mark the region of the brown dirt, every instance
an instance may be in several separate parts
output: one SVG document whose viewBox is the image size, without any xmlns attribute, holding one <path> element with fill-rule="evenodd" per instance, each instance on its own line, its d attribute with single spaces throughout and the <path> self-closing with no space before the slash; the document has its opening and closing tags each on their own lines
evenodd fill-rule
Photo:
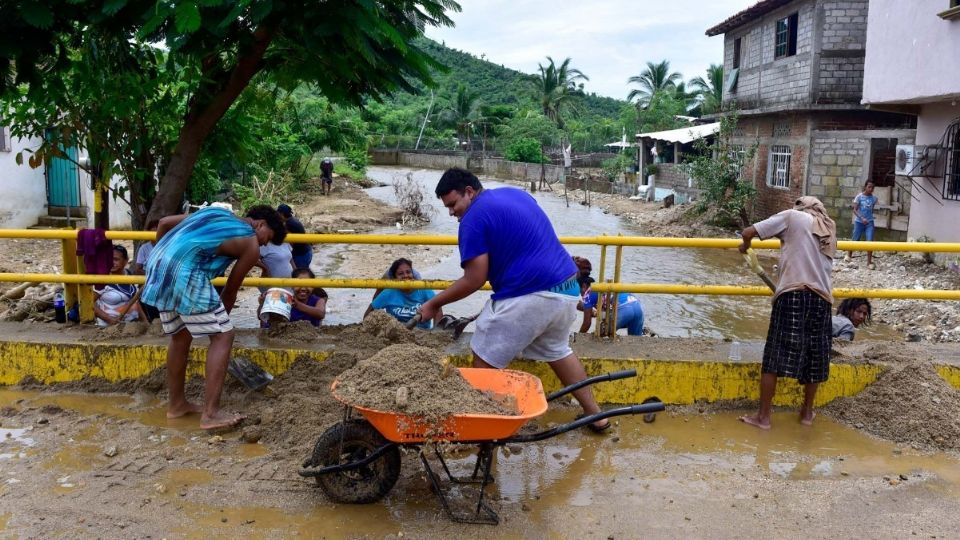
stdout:
<svg viewBox="0 0 960 540">
<path fill-rule="evenodd" d="M 286 322 L 281 322 L 271 325 L 271 327 L 263 332 L 267 338 L 264 342 L 276 341 L 281 344 L 288 345 L 305 342 L 309 343 L 317 341 L 320 337 L 320 330 L 312 325 L 309 321 L 302 320 L 290 323 Z"/>
<path fill-rule="evenodd" d="M 427 423 L 437 423 L 452 415 L 465 413 L 507 415 L 517 414 L 490 396 L 473 388 L 456 370 L 450 370 L 447 376 L 443 377 L 442 355 L 434 349 L 401 344 L 388 347 L 341 374 L 336 392 L 343 400 L 369 408 L 385 411 L 401 411 L 412 416 L 424 419 Z M 406 404 L 398 403 L 398 391 L 406 387 Z"/>
<path fill-rule="evenodd" d="M 887 368 L 867 389 L 856 396 L 836 400 L 824 408 L 824 412 L 839 421 L 882 438 L 909 445 L 919 450 L 960 450 L 960 392 L 938 375 L 930 358 L 914 353 L 907 354 L 888 344 L 878 344 L 867 349 L 863 354 L 870 362 L 886 364 Z"/>
</svg>

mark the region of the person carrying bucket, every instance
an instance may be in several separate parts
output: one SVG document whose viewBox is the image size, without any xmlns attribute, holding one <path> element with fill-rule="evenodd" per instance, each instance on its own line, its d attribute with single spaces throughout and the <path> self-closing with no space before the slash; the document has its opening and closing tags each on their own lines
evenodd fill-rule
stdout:
<svg viewBox="0 0 960 540">
<path fill-rule="evenodd" d="M 305 320 L 315 327 L 319 327 L 326 314 L 327 293 L 321 288 L 316 288 L 305 286 L 294 286 L 292 293 L 286 289 L 278 288 L 271 288 L 262 296 L 261 305 L 258 311 L 258 316 L 261 320 L 261 327 L 268 328 L 278 320 L 283 321 L 295 322 Z M 291 277 L 295 279 L 315 279 L 315 274 L 307 267 L 292 270 Z"/>
<path fill-rule="evenodd" d="M 476 330 L 471 340 L 473 367 L 503 369 L 517 356 L 548 363 L 563 385 L 570 385 L 586 378 L 584 367 L 569 346 L 570 329 L 577 316 L 576 306 L 579 301 L 578 270 L 573 260 L 561 244 L 546 214 L 529 194 L 516 188 L 485 189 L 475 175 L 463 169 L 451 168 L 443 174 L 435 190 L 436 195 L 459 222 L 458 241 L 463 276 L 420 307 L 420 315 L 423 320 L 433 319 L 441 307 L 466 297 L 478 290 L 489 280 L 494 292 L 476 321 Z M 599 413 L 600 409 L 589 386 L 572 392 L 587 414 Z M 589 425 L 593 431 L 602 432 L 611 425 L 607 418 Z"/>
<path fill-rule="evenodd" d="M 167 418 L 176 418 L 192 413 L 201 413 L 200 427 L 204 429 L 219 429 L 233 427 L 245 418 L 241 415 L 223 413 L 219 404 L 234 336 L 233 326 L 229 316 L 244 278 L 260 258 L 259 247 L 268 243 L 281 244 L 287 233 L 280 215 L 268 205 L 251 207 L 242 219 L 224 208 L 211 207 L 202 209 L 194 214 L 169 216 L 160 220 L 157 232 L 157 243 L 146 267 L 146 279 L 141 300 L 158 308 L 164 332 L 172 338 L 167 352 L 167 381 L 169 392 Z M 210 344 L 207 351 L 203 406 L 188 401 L 184 390 L 188 353 L 194 337 L 210 337 Z M 218 295 L 210 280 L 221 275 L 231 263 L 234 263 L 222 293 Z"/>
</svg>

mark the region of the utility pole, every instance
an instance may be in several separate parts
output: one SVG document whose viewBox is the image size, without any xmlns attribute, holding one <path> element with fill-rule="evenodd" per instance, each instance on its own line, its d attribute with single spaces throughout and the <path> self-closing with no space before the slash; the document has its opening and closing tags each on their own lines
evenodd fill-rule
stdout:
<svg viewBox="0 0 960 540">
<path fill-rule="evenodd" d="M 427 112 L 424 118 L 415 146 L 415 150 L 417 150 L 423 134 L 426 125 L 429 120 L 429 116 L 431 111 L 434 100 L 434 93 L 432 89 L 430 89 L 431 97 Z"/>
</svg>

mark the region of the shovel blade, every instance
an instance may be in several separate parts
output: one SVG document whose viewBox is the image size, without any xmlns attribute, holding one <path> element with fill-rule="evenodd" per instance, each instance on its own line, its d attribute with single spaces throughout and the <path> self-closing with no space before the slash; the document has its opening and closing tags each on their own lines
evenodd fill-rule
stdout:
<svg viewBox="0 0 960 540">
<path fill-rule="evenodd" d="M 260 390 L 267 386 L 273 379 L 272 375 L 248 359 L 240 357 L 234 357 L 229 360 L 227 368 L 228 373 L 239 381 L 246 387 L 253 390 Z"/>
</svg>

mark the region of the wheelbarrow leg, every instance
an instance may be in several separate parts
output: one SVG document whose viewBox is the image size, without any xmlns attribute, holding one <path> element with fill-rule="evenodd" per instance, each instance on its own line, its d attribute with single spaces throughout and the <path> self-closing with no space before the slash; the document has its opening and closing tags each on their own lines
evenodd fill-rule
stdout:
<svg viewBox="0 0 960 540">
<path fill-rule="evenodd" d="M 492 444 L 488 443 L 482 443 L 474 475 L 482 468 L 483 479 L 479 480 L 479 492 L 477 505 L 473 512 L 461 513 L 454 512 L 442 487 L 439 475 L 434 472 L 427 459 L 424 450 L 419 453 L 424 469 L 441 504 L 451 521 L 461 523 L 498 525 L 500 520 L 496 511 L 489 506 L 484 499 L 485 489 L 492 481 L 491 471 L 493 460 Z M 452 483 L 462 483 L 477 484 L 477 480 L 458 479 L 453 476 L 435 445 L 434 450 L 439 458 L 448 477 Z"/>
</svg>

